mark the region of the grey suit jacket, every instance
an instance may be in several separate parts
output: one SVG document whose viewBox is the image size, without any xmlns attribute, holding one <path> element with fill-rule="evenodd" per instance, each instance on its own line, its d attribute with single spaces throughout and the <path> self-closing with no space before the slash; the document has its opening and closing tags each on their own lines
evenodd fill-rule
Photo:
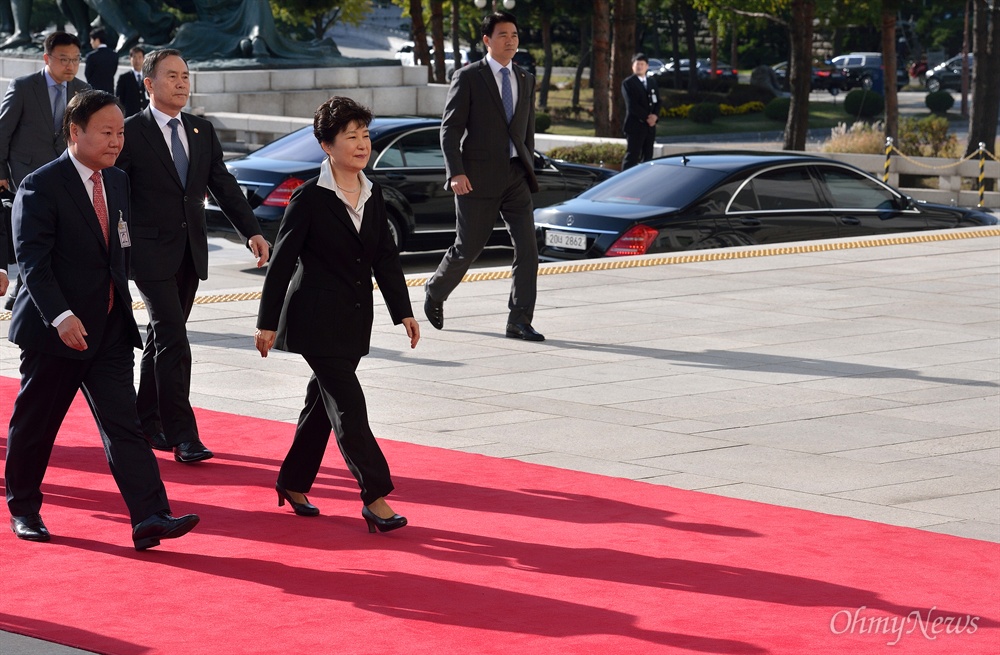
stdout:
<svg viewBox="0 0 1000 655">
<path fill-rule="evenodd" d="M 507 124 L 497 83 L 487 60 L 483 59 L 469 66 L 456 70 L 446 100 L 441 129 L 441 143 L 446 163 L 446 187 L 452 177 L 463 174 L 468 176 L 472 187 L 471 197 L 497 197 L 504 191 L 509 169 L 509 145 L 512 140 L 526 171 L 530 191 L 537 192 L 538 186 L 533 164 L 535 109 L 535 77 L 514 63 L 513 68 L 518 87 L 518 98 L 511 124 Z"/>
<path fill-rule="evenodd" d="M 44 71 L 12 79 L 0 105 L 0 178 L 11 180 L 16 187 L 25 176 L 58 157 L 67 148 L 62 135 L 56 133 L 53 123 L 54 119 Z M 79 92 L 89 89 L 89 85 L 78 78 L 67 83 L 67 102 Z"/>
</svg>

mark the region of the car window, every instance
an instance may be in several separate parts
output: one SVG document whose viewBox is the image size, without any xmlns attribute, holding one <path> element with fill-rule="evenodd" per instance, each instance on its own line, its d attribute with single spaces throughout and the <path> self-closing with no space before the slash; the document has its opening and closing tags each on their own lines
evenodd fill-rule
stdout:
<svg viewBox="0 0 1000 655">
<path fill-rule="evenodd" d="M 742 189 L 733 200 L 731 210 L 752 211 L 756 209 L 767 211 L 812 209 L 823 207 L 811 178 L 805 167 L 797 166 L 764 171 L 747 181 Z"/>
<path fill-rule="evenodd" d="M 312 127 L 306 127 L 279 139 L 255 151 L 251 156 L 279 160 L 316 163 L 320 163 L 326 156 L 314 135 Z"/>
<path fill-rule="evenodd" d="M 662 164 L 634 167 L 583 193 L 580 197 L 596 202 L 642 205 L 658 207 L 677 208 L 685 207 L 696 200 L 700 195 L 715 185 L 725 175 L 718 171 L 690 166 Z"/>
<path fill-rule="evenodd" d="M 399 138 L 383 151 L 374 165 L 375 169 L 403 167 L 414 168 L 444 168 L 444 158 L 440 143 L 440 131 L 436 128 L 417 130 L 404 135 Z"/>
<path fill-rule="evenodd" d="M 855 209 L 884 210 L 896 208 L 896 197 L 890 191 L 873 180 L 854 171 L 837 167 L 819 167 L 820 178 L 827 189 L 833 208 L 842 209 Z"/>
</svg>

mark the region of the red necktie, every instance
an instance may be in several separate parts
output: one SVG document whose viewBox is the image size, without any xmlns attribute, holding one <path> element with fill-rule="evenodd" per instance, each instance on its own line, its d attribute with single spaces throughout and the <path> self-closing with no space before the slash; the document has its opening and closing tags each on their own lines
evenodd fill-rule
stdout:
<svg viewBox="0 0 1000 655">
<path fill-rule="evenodd" d="M 100 171 L 96 171 L 90 178 L 94 185 L 93 200 L 94 209 L 100 223 L 106 247 L 107 248 L 109 244 L 109 218 L 103 190 L 102 177 Z M 109 294 L 108 311 L 110 312 L 113 305 L 114 295 L 114 282 L 112 278 Z"/>
</svg>

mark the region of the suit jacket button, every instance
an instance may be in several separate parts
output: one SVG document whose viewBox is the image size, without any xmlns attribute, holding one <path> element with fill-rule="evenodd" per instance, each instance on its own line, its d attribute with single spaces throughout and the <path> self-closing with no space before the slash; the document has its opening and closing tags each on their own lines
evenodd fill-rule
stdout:
<svg viewBox="0 0 1000 655">
<path fill-rule="evenodd" d="M 187 226 L 186 222 L 182 223 L 181 226 L 182 228 L 186 228 Z"/>
<path fill-rule="evenodd" d="M 356 303 L 355 307 L 356 309 L 360 309 L 361 307 L 360 303 Z"/>
</svg>

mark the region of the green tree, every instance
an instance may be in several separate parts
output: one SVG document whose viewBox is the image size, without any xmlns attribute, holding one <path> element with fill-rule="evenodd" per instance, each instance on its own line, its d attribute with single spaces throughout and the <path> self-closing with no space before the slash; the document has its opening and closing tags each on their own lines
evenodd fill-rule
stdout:
<svg viewBox="0 0 1000 655">
<path fill-rule="evenodd" d="M 328 30 L 336 24 L 341 23 L 358 26 L 372 10 L 371 0 L 340 0 L 333 6 L 330 0 L 270 0 L 270 5 L 275 18 L 286 25 L 306 27 L 313 39 L 323 39 Z"/>
</svg>

